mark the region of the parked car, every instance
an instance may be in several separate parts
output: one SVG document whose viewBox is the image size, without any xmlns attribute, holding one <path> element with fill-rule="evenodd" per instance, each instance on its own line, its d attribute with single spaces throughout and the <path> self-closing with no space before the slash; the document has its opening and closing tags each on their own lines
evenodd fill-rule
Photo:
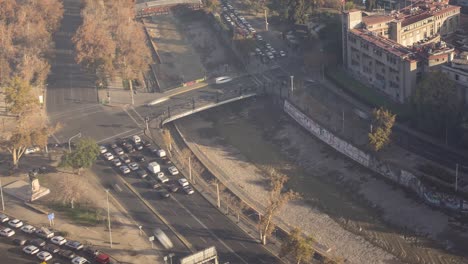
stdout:
<svg viewBox="0 0 468 264">
<path fill-rule="evenodd" d="M 101 253 L 100 253 L 96 255 L 95 260 L 97 263 L 102 264 L 109 264 L 110 262 L 110 258 L 107 254 Z"/>
<path fill-rule="evenodd" d="M 17 219 L 13 219 L 9 221 L 8 224 L 11 227 L 15 228 L 19 228 L 23 226 L 23 222 L 21 220 Z"/>
<path fill-rule="evenodd" d="M 40 148 L 38 147 L 28 147 L 24 152 L 24 154 L 27 154 L 25 155 L 35 153 L 40 151 Z"/>
<path fill-rule="evenodd" d="M 120 156 L 121 161 L 127 164 L 131 162 L 131 160 L 129 156 L 125 154 L 125 155 Z"/>
<path fill-rule="evenodd" d="M 31 234 L 35 232 L 36 230 L 36 228 L 34 226 L 30 225 L 25 225 L 21 227 L 21 230 L 26 233 Z"/>
<path fill-rule="evenodd" d="M 115 159 L 114 158 L 113 154 L 112 154 L 108 152 L 107 152 L 103 154 L 103 158 L 108 161 L 113 160 L 111 159 Z"/>
<path fill-rule="evenodd" d="M 135 134 L 132 138 L 132 142 L 135 144 L 141 143 L 141 139 L 140 136 L 136 135 Z"/>
<path fill-rule="evenodd" d="M 47 239 L 52 238 L 54 236 L 54 232 L 52 232 L 45 228 L 40 228 L 42 229 L 37 229 L 35 232 L 36 235 L 42 238 Z"/>
<path fill-rule="evenodd" d="M 8 216 L 4 214 L 0 214 L 0 222 L 3 223 L 9 221 L 9 217 Z"/>
<path fill-rule="evenodd" d="M 42 251 L 40 252 L 35 256 L 38 258 L 43 261 L 47 261 L 51 259 L 52 259 L 52 255 L 48 252 L 46 251 Z"/>
<path fill-rule="evenodd" d="M 1 230 L 0 231 L 0 236 L 9 237 L 13 236 L 15 233 L 15 231 L 10 228 L 5 228 Z"/>
<path fill-rule="evenodd" d="M 139 155 L 135 157 L 135 160 L 138 162 L 144 162 L 146 160 L 144 156 L 140 155 Z"/>
<path fill-rule="evenodd" d="M 84 248 L 82 252 L 85 256 L 89 257 L 94 258 L 100 254 L 99 250 L 95 249 L 91 247 L 88 246 Z"/>
<path fill-rule="evenodd" d="M 186 194 L 190 195 L 194 193 L 194 191 L 192 187 L 188 185 L 186 186 L 184 186 L 183 189 Z"/>
<path fill-rule="evenodd" d="M 183 187 L 188 186 L 189 184 L 189 183 L 186 178 L 180 178 L 179 180 L 178 178 L 178 183 Z"/>
<path fill-rule="evenodd" d="M 50 244 L 46 244 L 43 248 L 44 250 L 49 252 L 53 254 L 55 254 L 59 252 L 60 251 L 60 247 L 56 246 L 58 245 Z"/>
<path fill-rule="evenodd" d="M 43 239 L 37 238 L 35 239 L 33 239 L 29 241 L 30 244 L 35 246 L 38 247 L 42 247 L 46 245 L 46 243 Z"/>
<path fill-rule="evenodd" d="M 76 256 L 74 252 L 70 250 L 61 250 L 56 254 L 61 257 L 65 259 L 71 260 L 75 258 Z"/>
<path fill-rule="evenodd" d="M 138 169 L 136 172 L 137 176 L 141 178 L 146 178 L 148 175 L 147 171 L 143 169 Z"/>
<path fill-rule="evenodd" d="M 133 171 L 135 171 L 139 169 L 139 167 L 137 163 L 136 162 L 132 162 L 128 164 L 128 167 Z"/>
<path fill-rule="evenodd" d="M 124 148 L 127 153 L 131 153 L 135 152 L 135 150 L 132 145 L 128 144 L 129 145 L 124 146 Z"/>
<path fill-rule="evenodd" d="M 168 185 L 167 186 L 168 190 L 174 193 L 178 191 L 179 187 L 175 184 L 170 184 Z"/>
<path fill-rule="evenodd" d="M 143 145 L 140 143 L 134 143 L 133 146 L 135 150 L 142 150 L 143 149 Z"/>
<path fill-rule="evenodd" d="M 170 193 L 165 189 L 163 189 L 163 188 L 159 190 L 158 193 L 161 198 L 168 198 L 170 197 Z"/>
<path fill-rule="evenodd" d="M 159 182 L 153 179 L 148 179 L 146 182 L 149 188 L 156 189 L 160 187 L 162 185 Z"/>
<path fill-rule="evenodd" d="M 173 163 L 172 162 L 169 158 L 166 157 L 162 159 L 162 160 L 165 165 L 169 165 Z"/>
<path fill-rule="evenodd" d="M 157 174 L 157 178 L 161 183 L 165 183 L 169 181 L 169 178 L 166 177 L 163 172 L 158 172 Z"/>
<path fill-rule="evenodd" d="M 118 147 L 114 149 L 114 153 L 118 156 L 126 154 L 125 153 L 123 149 L 119 147 Z"/>
<path fill-rule="evenodd" d="M 168 168 L 169 173 L 174 176 L 174 175 L 178 175 L 179 173 L 178 169 L 174 166 L 172 166 Z"/>
<path fill-rule="evenodd" d="M 156 154 L 157 157 L 162 158 L 166 157 L 166 153 L 164 149 L 158 149 L 155 154 Z"/>
<path fill-rule="evenodd" d="M 147 147 L 151 146 L 151 142 L 143 140 L 142 140 L 141 144 L 145 147 Z"/>
<path fill-rule="evenodd" d="M 111 149 L 114 149 L 118 147 L 119 146 L 115 143 L 113 143 L 110 145 Z"/>
<path fill-rule="evenodd" d="M 120 170 L 124 175 L 129 173 L 131 172 L 129 168 L 126 166 L 124 165 L 119 167 Z"/>
<path fill-rule="evenodd" d="M 71 262 L 74 264 L 87 264 L 90 262 L 86 260 L 88 259 L 86 259 L 78 256 L 79 257 L 75 257 L 74 260 L 73 258 Z"/>
<path fill-rule="evenodd" d="M 66 243 L 67 241 L 64 237 L 60 236 L 56 236 L 52 238 L 51 237 L 51 242 L 55 244 L 60 246 Z"/>
<path fill-rule="evenodd" d="M 114 166 L 118 167 L 122 165 L 122 163 L 120 159 L 118 158 L 114 158 L 112 161 Z"/>
<path fill-rule="evenodd" d="M 20 246 L 25 246 L 23 245 L 27 244 L 28 240 L 24 239 L 16 238 L 12 240 L 13 244 Z"/>
<path fill-rule="evenodd" d="M 33 255 L 38 253 L 39 252 L 39 248 L 35 247 L 37 246 L 30 245 L 28 246 L 27 246 L 23 248 L 23 252 L 29 255 Z"/>
<path fill-rule="evenodd" d="M 107 152 L 108 151 L 106 147 L 101 145 L 102 146 L 99 146 L 100 153 L 103 154 Z"/>
<path fill-rule="evenodd" d="M 83 245 L 78 241 L 70 241 L 72 240 L 65 242 L 65 246 L 71 249 L 77 250 L 81 250 L 83 247 Z"/>
</svg>

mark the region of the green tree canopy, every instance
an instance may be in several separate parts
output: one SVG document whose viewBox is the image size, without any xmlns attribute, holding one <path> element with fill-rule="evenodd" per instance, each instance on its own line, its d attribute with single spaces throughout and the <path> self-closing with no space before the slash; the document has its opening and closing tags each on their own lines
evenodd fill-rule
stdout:
<svg viewBox="0 0 468 264">
<path fill-rule="evenodd" d="M 5 89 L 5 102 L 8 107 L 8 111 L 16 115 L 21 116 L 27 112 L 35 111 L 35 106 L 38 106 L 38 99 L 33 95 L 32 88 L 28 82 L 18 77 L 15 77 L 8 83 Z"/>
<path fill-rule="evenodd" d="M 297 264 L 299 264 L 302 262 L 308 262 L 311 257 L 313 253 L 313 249 L 312 247 L 315 240 L 310 236 L 303 236 L 301 230 L 298 228 L 294 228 L 290 233 L 286 239 L 282 244 L 280 250 L 280 256 L 283 257 L 289 255 L 293 257 Z"/>
<path fill-rule="evenodd" d="M 441 72 L 430 72 L 425 74 L 418 84 L 411 97 L 412 119 L 414 124 L 420 129 L 432 135 L 441 137 L 458 136 L 460 131 L 460 127 L 463 119 L 463 110 L 462 105 L 455 82 L 450 79 L 447 75 Z"/>
<path fill-rule="evenodd" d="M 390 138 L 393 126 L 395 122 L 396 116 L 389 111 L 381 107 L 381 108 L 373 110 L 373 114 L 372 129 L 371 133 L 368 134 L 369 140 L 370 145 L 374 151 L 379 151 L 384 147 L 390 142 Z"/>
<path fill-rule="evenodd" d="M 61 165 L 63 167 L 69 167 L 73 169 L 78 171 L 78 175 L 81 171 L 81 169 L 91 167 L 95 162 L 100 152 L 98 146 L 94 140 L 89 138 L 85 139 L 81 139 L 78 143 L 75 149 L 70 153 L 65 154 L 62 158 Z"/>
</svg>

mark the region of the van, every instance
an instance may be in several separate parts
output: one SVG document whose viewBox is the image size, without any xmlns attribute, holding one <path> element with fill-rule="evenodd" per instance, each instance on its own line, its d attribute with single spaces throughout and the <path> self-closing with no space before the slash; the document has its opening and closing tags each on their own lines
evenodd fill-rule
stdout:
<svg viewBox="0 0 468 264">
<path fill-rule="evenodd" d="M 161 149 L 160 149 L 156 151 L 156 155 L 160 158 L 162 158 L 166 157 L 166 153 L 165 150 Z"/>
<path fill-rule="evenodd" d="M 147 168 L 151 173 L 156 174 L 159 172 L 160 172 L 160 165 L 156 162 L 150 162 L 147 167 Z"/>
<path fill-rule="evenodd" d="M 173 246 L 173 244 L 167 235 L 159 228 L 158 228 L 154 230 L 153 233 L 160 243 L 167 249 L 171 249 Z"/>
<path fill-rule="evenodd" d="M 141 143 L 141 138 L 139 136 L 135 135 L 132 137 L 133 142 L 136 144 Z"/>
</svg>

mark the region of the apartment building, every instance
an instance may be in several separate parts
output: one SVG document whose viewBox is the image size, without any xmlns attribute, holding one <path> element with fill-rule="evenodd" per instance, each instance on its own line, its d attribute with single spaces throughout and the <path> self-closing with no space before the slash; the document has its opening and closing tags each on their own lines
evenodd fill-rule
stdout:
<svg viewBox="0 0 468 264">
<path fill-rule="evenodd" d="M 449 63 L 441 67 L 441 71 L 447 74 L 449 78 L 456 82 L 458 87 L 459 91 L 460 98 L 463 98 L 463 103 L 468 106 L 468 52 L 462 52 Z"/>
<path fill-rule="evenodd" d="M 363 16 L 361 11 L 357 10 L 345 11 L 342 16 L 343 52 L 343 62 L 346 69 L 356 78 L 386 95 L 397 102 L 404 103 L 411 94 L 423 72 L 440 69 L 442 65 L 453 60 L 454 49 L 441 40 L 440 35 L 444 31 L 447 35 L 455 31 L 454 23 L 447 22 L 449 18 L 457 17 L 457 7 L 453 8 L 443 3 L 438 2 L 433 4 L 436 8 L 430 8 L 423 12 L 415 12 L 411 15 L 402 15 L 405 11 L 388 15 Z M 431 23 L 432 27 L 426 23 L 430 17 L 434 17 Z M 428 1 L 419 1 L 424 3 L 430 5 Z M 421 30 L 418 37 L 417 30 Z M 451 26 L 443 26 L 444 23 Z M 458 21 L 456 18 L 451 21 Z M 415 33 L 410 37 L 411 32 Z M 429 34 L 420 34 L 425 32 Z"/>
</svg>

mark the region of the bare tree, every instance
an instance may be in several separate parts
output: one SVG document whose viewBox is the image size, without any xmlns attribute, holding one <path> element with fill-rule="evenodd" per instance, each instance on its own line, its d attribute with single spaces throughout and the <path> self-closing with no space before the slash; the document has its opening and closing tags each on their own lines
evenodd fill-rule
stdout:
<svg viewBox="0 0 468 264">
<path fill-rule="evenodd" d="M 84 189 L 83 183 L 77 175 L 67 174 L 63 176 L 63 180 L 57 182 L 57 194 L 60 200 L 64 203 L 70 203 L 70 207 L 73 209 L 76 201 L 78 201 L 83 197 L 86 192 Z"/>
<path fill-rule="evenodd" d="M 269 193 L 269 197 L 268 204 L 265 210 L 264 216 L 260 219 L 260 238 L 263 244 L 265 245 L 267 241 L 267 237 L 271 234 L 275 227 L 272 221 L 274 217 L 283 206 L 290 201 L 298 199 L 301 197 L 298 193 L 291 191 L 283 192 L 284 185 L 288 180 L 287 176 L 283 175 L 273 168 L 269 168 L 267 172 L 270 177 L 271 181 L 271 189 Z"/>
</svg>

